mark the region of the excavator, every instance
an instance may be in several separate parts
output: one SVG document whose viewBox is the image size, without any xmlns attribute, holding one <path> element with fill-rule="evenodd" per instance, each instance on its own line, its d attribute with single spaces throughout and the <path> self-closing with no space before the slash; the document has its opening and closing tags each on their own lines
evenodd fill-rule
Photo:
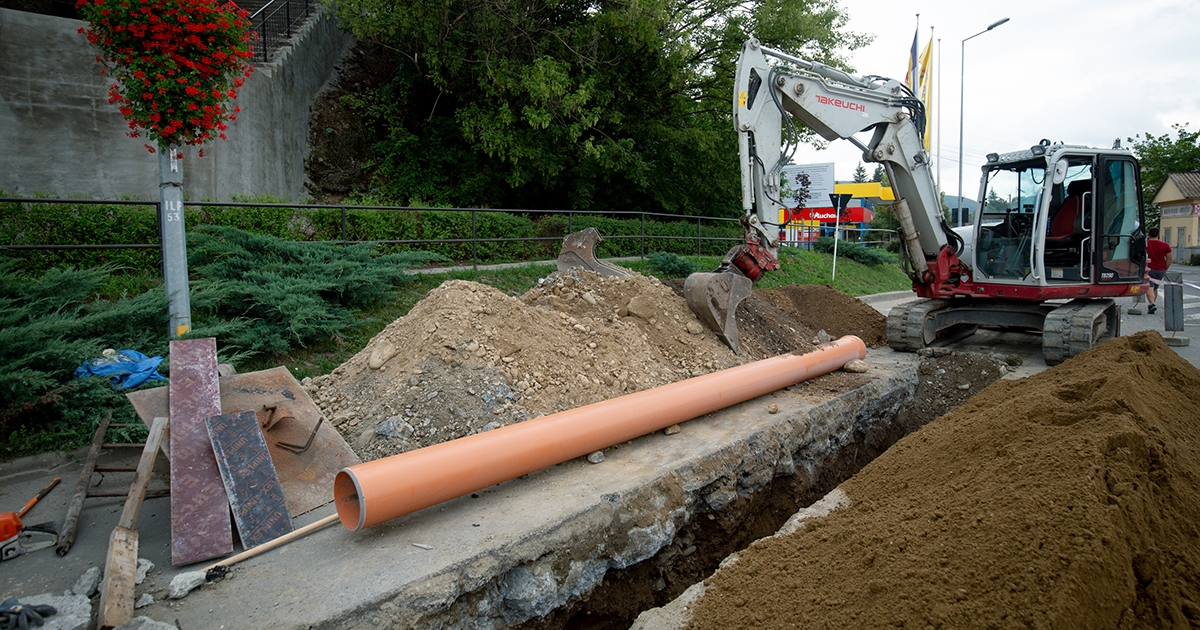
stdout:
<svg viewBox="0 0 1200 630">
<path fill-rule="evenodd" d="M 738 303 L 750 294 L 754 282 L 778 266 L 778 231 L 766 228 L 776 224 L 782 207 L 780 173 L 799 137 L 797 121 L 827 140 L 847 140 L 862 149 L 864 162 L 883 164 L 897 198 L 893 207 L 902 240 L 900 261 L 919 299 L 894 307 L 887 318 L 887 341 L 894 350 L 911 351 L 964 338 L 980 328 L 1040 332 L 1046 364 L 1056 364 L 1120 333 L 1120 311 L 1114 298 L 1139 295 L 1145 290 L 1146 241 L 1138 162 L 1130 152 L 1118 148 L 1100 149 L 1042 141 L 1022 151 L 987 155 L 979 190 L 979 209 L 970 225 L 950 228 L 922 140 L 926 123 L 924 106 L 902 82 L 877 76 L 857 77 L 836 68 L 774 50 L 750 38 L 740 51 L 733 96 L 734 123 L 739 140 L 745 239 L 732 249 L 716 271 L 691 274 L 685 282 L 684 294 L 691 310 L 737 352 L 739 340 L 735 315 Z M 871 138 L 865 143 L 855 135 L 868 132 Z"/>
</svg>

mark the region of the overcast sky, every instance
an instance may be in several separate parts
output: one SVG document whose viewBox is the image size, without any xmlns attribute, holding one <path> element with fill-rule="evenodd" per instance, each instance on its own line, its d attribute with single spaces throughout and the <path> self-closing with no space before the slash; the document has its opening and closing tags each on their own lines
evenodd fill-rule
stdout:
<svg viewBox="0 0 1200 630">
<path fill-rule="evenodd" d="M 1006 2 L 967 2 L 948 0 L 839 0 L 850 17 L 849 29 L 875 36 L 871 44 L 849 55 L 857 75 L 876 74 L 903 80 L 917 17 L 920 12 L 919 48 L 934 37 L 935 89 L 930 120 L 934 130 L 931 152 L 937 160 L 940 128 L 940 185 L 945 194 L 957 195 L 960 92 L 960 54 L 963 40 L 1006 16 L 1010 21 L 966 42 L 963 192 L 968 199 L 976 197 L 981 166 L 987 153 L 1020 150 L 1044 139 L 1109 148 L 1117 137 L 1128 148 L 1127 138 L 1140 134 L 1169 132 L 1173 123 L 1189 123 L 1193 131 L 1200 128 L 1200 6 L 1196 0 L 1036 0 L 1013 0 Z M 795 156 L 795 163 L 836 162 L 836 179 L 850 180 L 862 154 L 846 141 L 834 141 L 825 152 L 802 146 Z M 869 176 L 875 165 L 865 164 Z"/>
</svg>

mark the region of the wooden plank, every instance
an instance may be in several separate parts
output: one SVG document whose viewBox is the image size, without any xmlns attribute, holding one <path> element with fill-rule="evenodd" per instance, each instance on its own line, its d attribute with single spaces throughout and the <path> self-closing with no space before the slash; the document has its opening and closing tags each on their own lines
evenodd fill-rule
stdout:
<svg viewBox="0 0 1200 630">
<path fill-rule="evenodd" d="M 168 418 L 158 417 L 154 421 L 148 434 L 129 494 L 118 522 L 118 526 L 132 529 L 136 529 L 138 516 L 150 481 L 164 430 L 168 423 Z"/>
<path fill-rule="evenodd" d="M 87 496 L 91 478 L 107 429 L 111 421 L 112 410 L 108 409 L 104 418 L 99 424 L 77 483 L 75 492 L 67 510 L 56 547 L 56 554 L 63 557 L 68 553 L 73 544 L 77 532 L 79 515 L 84 501 Z"/>
<path fill-rule="evenodd" d="M 246 411 L 241 413 L 216 415 L 206 420 L 218 466 L 227 491 L 240 538 L 246 550 L 289 533 L 294 529 L 280 482 L 254 411 Z"/>
<path fill-rule="evenodd" d="M 101 586 L 99 609 L 99 627 L 104 628 L 113 628 L 130 620 L 134 612 L 136 571 L 138 548 L 138 534 L 137 530 L 117 525 L 112 532 L 104 572 L 104 580 Z"/>
<path fill-rule="evenodd" d="M 172 340 L 170 344 L 171 373 L 169 387 L 170 431 L 172 563 L 177 566 L 225 555 L 232 551 L 232 526 L 230 521 L 228 499 L 215 458 L 204 420 L 220 413 L 220 405 L 215 338 Z"/>
</svg>

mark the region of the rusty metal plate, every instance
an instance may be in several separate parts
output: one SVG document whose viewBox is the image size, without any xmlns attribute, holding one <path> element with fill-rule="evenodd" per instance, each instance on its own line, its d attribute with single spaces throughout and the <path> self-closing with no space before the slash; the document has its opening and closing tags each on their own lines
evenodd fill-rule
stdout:
<svg viewBox="0 0 1200 630">
<path fill-rule="evenodd" d="M 309 449 L 299 455 L 280 447 L 279 443 L 304 444 L 321 417 L 321 412 L 285 366 L 220 378 L 221 413 L 227 414 L 255 410 L 261 427 L 268 422 L 267 406 L 281 405 L 289 411 L 285 417 L 269 418 L 275 424 L 263 435 L 281 483 L 290 514 L 295 517 L 333 501 L 333 483 L 337 472 L 343 468 L 361 463 L 339 433 L 328 422 L 322 423 Z M 126 394 L 140 418 L 149 425 L 155 416 L 165 416 L 167 408 L 166 388 L 155 388 Z"/>
<path fill-rule="evenodd" d="M 215 338 L 170 341 L 171 376 L 169 388 L 172 550 L 172 563 L 178 566 L 226 555 L 232 551 L 232 527 L 230 522 L 228 496 L 217 465 L 205 420 L 221 413 L 218 381 Z"/>
<path fill-rule="evenodd" d="M 224 414 L 210 417 L 206 421 L 217 463 L 229 497 L 234 519 L 244 548 L 249 549 L 293 531 L 293 525 L 280 483 L 267 448 L 256 414 L 252 410 L 235 414 Z"/>
</svg>

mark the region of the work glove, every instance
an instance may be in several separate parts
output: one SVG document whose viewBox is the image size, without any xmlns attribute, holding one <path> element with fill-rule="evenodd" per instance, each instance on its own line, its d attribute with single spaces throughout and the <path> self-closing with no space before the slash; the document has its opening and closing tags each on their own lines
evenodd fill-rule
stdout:
<svg viewBox="0 0 1200 630">
<path fill-rule="evenodd" d="M 0 603 L 0 630 L 26 630 L 32 627 L 41 627 L 44 623 L 44 618 L 58 613 L 54 607 L 47 605 L 22 605 L 15 599 L 7 599 Z"/>
</svg>

